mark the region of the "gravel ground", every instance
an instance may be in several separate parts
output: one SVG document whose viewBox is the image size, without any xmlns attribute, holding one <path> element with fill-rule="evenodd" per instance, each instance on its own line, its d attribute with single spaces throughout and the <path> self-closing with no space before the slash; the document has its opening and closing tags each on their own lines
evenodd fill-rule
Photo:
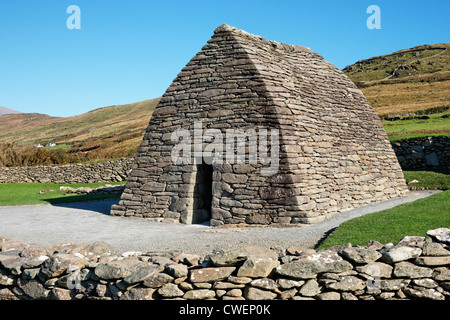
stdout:
<svg viewBox="0 0 450 320">
<path fill-rule="evenodd" d="M 5 236 L 17 240 L 39 245 L 52 245 L 70 242 L 79 243 L 91 243 L 97 241 L 103 241 L 115 247 L 119 252 L 132 251 L 176 250 L 203 255 L 210 253 L 217 248 L 227 250 L 248 245 L 255 245 L 264 247 L 279 246 L 283 247 L 294 246 L 313 246 L 343 222 L 363 215 L 391 208 L 395 206 L 429 196 L 438 192 L 429 190 L 411 192 L 409 196 L 392 200 L 380 202 L 335 215 L 321 223 L 300 228 L 296 227 L 288 228 L 259 227 L 239 228 L 212 228 L 206 225 L 191 225 L 158 223 L 135 218 L 126 218 L 110 216 L 108 208 L 118 200 L 111 200 L 55 205 L 33 205 L 0 207 L 0 236 Z"/>
</svg>

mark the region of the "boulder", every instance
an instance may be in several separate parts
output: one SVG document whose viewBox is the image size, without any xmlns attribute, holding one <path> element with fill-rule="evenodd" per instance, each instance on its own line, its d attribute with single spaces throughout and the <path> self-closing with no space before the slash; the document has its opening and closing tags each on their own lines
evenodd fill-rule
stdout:
<svg viewBox="0 0 450 320">
<path fill-rule="evenodd" d="M 403 292 L 409 296 L 410 296 L 414 298 L 424 298 L 434 300 L 445 300 L 445 296 L 441 293 L 437 291 L 434 289 L 429 289 L 425 288 L 421 289 L 413 288 L 408 287 L 403 289 Z"/>
<path fill-rule="evenodd" d="M 72 254 L 60 253 L 56 253 L 42 263 L 40 273 L 40 277 L 43 276 L 46 280 L 51 278 L 56 277 L 64 273 L 69 267 L 72 269 L 78 268 L 79 269 L 83 268 L 88 262 L 87 260 Z"/>
<path fill-rule="evenodd" d="M 436 242 L 432 242 L 431 239 L 427 239 L 424 243 L 423 248 L 423 253 L 421 253 L 425 256 L 450 256 L 450 251 L 445 249 L 441 244 Z"/>
<path fill-rule="evenodd" d="M 382 255 L 379 252 L 374 250 L 356 247 L 349 247 L 351 248 L 346 248 L 343 250 L 341 255 L 345 258 L 351 262 L 353 262 L 359 264 L 366 264 L 377 261 Z"/>
<path fill-rule="evenodd" d="M 233 250 L 235 251 L 217 253 L 209 257 L 214 266 L 233 266 L 238 264 L 242 264 L 249 256 L 248 252 L 245 252 L 241 250 Z"/>
<path fill-rule="evenodd" d="M 7 272 L 0 269 L 0 285 L 3 286 L 12 286 L 14 283 L 14 278 L 13 276 L 8 274 Z"/>
<path fill-rule="evenodd" d="M 120 298 L 120 300 L 153 300 L 153 295 L 156 290 L 157 289 L 147 288 L 132 288 L 124 293 Z"/>
<path fill-rule="evenodd" d="M 18 282 L 18 286 L 25 294 L 34 299 L 38 300 L 47 299 L 50 292 L 50 291 L 45 288 L 43 284 L 36 280 L 25 280 L 19 279 Z"/>
<path fill-rule="evenodd" d="M 180 264 L 171 264 L 165 266 L 165 269 L 168 274 L 176 278 L 184 277 L 188 275 L 188 269 L 186 265 Z"/>
<path fill-rule="evenodd" d="M 311 297 L 315 296 L 320 293 L 320 289 L 319 285 L 317 281 L 313 279 L 311 279 L 307 281 L 306 282 L 299 290 L 299 293 L 303 296 Z"/>
<path fill-rule="evenodd" d="M 164 285 L 164 284 L 172 282 L 174 279 L 173 277 L 165 273 L 155 273 L 143 281 L 143 285 L 152 288 L 158 288 Z"/>
<path fill-rule="evenodd" d="M 247 287 L 244 291 L 244 297 L 248 300 L 272 300 L 276 298 L 277 294 L 273 292 L 253 287 L 249 286 L 251 287 Z"/>
<path fill-rule="evenodd" d="M 96 276 L 102 279 L 107 280 L 121 279 L 125 278 L 144 265 L 138 258 L 134 257 L 131 257 L 120 260 L 114 260 L 110 262 L 101 263 L 95 268 L 94 272 Z"/>
<path fill-rule="evenodd" d="M 354 276 L 343 276 L 342 278 L 341 276 L 337 282 L 328 283 L 327 288 L 339 291 L 350 291 L 355 292 L 353 291 L 363 290 L 366 286 L 367 283 L 361 279 Z"/>
<path fill-rule="evenodd" d="M 414 258 L 415 258 L 421 255 L 422 251 L 421 249 L 416 247 L 402 246 L 395 246 L 391 248 L 384 251 L 383 250 L 382 256 L 383 260 L 388 263 L 394 263 L 407 260 Z"/>
<path fill-rule="evenodd" d="M 341 298 L 341 294 L 338 292 L 323 292 L 325 293 L 320 293 L 315 297 L 319 300 L 340 300 Z"/>
<path fill-rule="evenodd" d="M 439 229 L 429 230 L 427 231 L 427 235 L 428 235 L 436 239 L 437 241 L 442 242 L 448 244 L 450 244 L 450 228 L 437 228 Z"/>
<path fill-rule="evenodd" d="M 421 267 L 415 265 L 409 262 L 403 261 L 405 262 L 400 262 L 395 264 L 394 270 L 393 272 L 394 276 L 401 278 L 403 277 L 412 279 L 414 278 L 418 278 L 431 277 L 433 270 L 429 268 Z"/>
<path fill-rule="evenodd" d="M 342 257 L 341 260 L 330 260 L 326 262 L 307 260 L 309 259 L 303 259 L 290 262 L 279 266 L 274 269 L 275 273 L 282 276 L 290 277 L 296 279 L 311 279 L 316 278 L 317 275 L 321 273 L 330 272 L 338 273 L 347 271 L 352 270 L 353 267 L 348 261 L 342 260 Z"/>
<path fill-rule="evenodd" d="M 355 269 L 357 271 L 373 277 L 387 278 L 391 277 L 392 271 L 393 271 L 393 267 L 385 263 L 379 262 L 375 262 L 361 266 L 356 266 Z"/>
<path fill-rule="evenodd" d="M 197 290 L 191 290 L 185 293 L 183 297 L 184 299 L 193 300 L 198 300 L 211 299 L 215 297 L 215 291 L 207 289 L 199 289 Z"/>
<path fill-rule="evenodd" d="M 437 266 L 441 266 L 450 265 L 450 256 L 434 256 L 430 257 L 426 256 L 417 257 L 414 261 L 415 264 L 425 266 L 432 266 L 430 267 Z"/>
<path fill-rule="evenodd" d="M 145 266 L 141 267 L 126 277 L 124 279 L 125 282 L 129 284 L 133 284 L 138 283 L 144 281 L 151 276 L 164 270 L 164 267 L 157 265 L 147 265 L 149 266 Z M 187 270 L 186 273 L 187 275 Z"/>
<path fill-rule="evenodd" d="M 257 279 L 253 280 L 250 284 L 251 286 L 267 290 L 275 290 L 278 288 L 278 284 L 272 279 L 266 278 L 260 278 L 262 279 Z"/>
<path fill-rule="evenodd" d="M 177 285 L 172 283 L 168 283 L 159 288 L 157 292 L 160 295 L 164 298 L 170 298 L 181 297 L 185 294 L 184 293 L 183 291 L 179 289 Z"/>
<path fill-rule="evenodd" d="M 218 267 L 214 268 L 206 268 L 190 270 L 189 277 L 190 282 L 194 283 L 197 282 L 210 282 L 219 281 L 224 279 L 231 275 L 231 273 L 237 268 L 233 267 Z"/>
<path fill-rule="evenodd" d="M 271 258 L 265 258 L 249 257 L 239 269 L 236 276 L 243 277 L 248 277 L 252 278 L 267 277 L 274 269 L 280 265 L 280 262 Z"/>
</svg>

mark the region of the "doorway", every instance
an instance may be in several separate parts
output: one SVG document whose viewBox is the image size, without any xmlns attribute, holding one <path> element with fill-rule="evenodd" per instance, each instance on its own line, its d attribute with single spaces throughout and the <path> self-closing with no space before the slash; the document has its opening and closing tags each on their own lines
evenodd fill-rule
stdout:
<svg viewBox="0 0 450 320">
<path fill-rule="evenodd" d="M 212 191 L 213 171 L 213 167 L 203 161 L 202 164 L 197 164 L 196 167 L 197 170 L 195 180 L 194 191 L 193 195 L 194 199 L 193 204 L 193 210 L 192 223 L 196 224 L 200 224 L 207 221 L 211 219 Z"/>
</svg>

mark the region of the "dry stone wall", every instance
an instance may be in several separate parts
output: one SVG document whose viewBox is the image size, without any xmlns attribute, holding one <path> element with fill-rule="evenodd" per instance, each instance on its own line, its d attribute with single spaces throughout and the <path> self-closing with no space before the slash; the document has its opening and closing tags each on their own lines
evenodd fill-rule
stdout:
<svg viewBox="0 0 450 320">
<path fill-rule="evenodd" d="M 437 167 L 437 166 L 450 168 L 450 137 L 440 136 L 436 137 L 431 137 L 401 140 L 392 144 L 393 149 L 402 168 L 403 169 L 416 169 Z"/>
<path fill-rule="evenodd" d="M 97 182 L 125 181 L 135 163 L 135 158 L 130 158 L 87 165 L 83 164 L 72 165 L 54 166 L 21 167 L 7 168 L 0 168 L 0 183 L 46 182 L 59 183 L 74 183 Z M 392 143 L 392 147 L 397 157 L 399 164 L 404 170 L 413 169 L 428 168 L 437 166 L 450 167 L 450 137 L 425 137 L 427 138 L 409 139 L 405 139 Z"/>
<path fill-rule="evenodd" d="M 81 183 L 102 182 L 125 181 L 135 162 L 135 159 L 121 159 L 116 161 L 112 161 L 90 164 L 73 164 L 57 166 L 14 167 L 10 168 L 0 168 L 0 183 L 21 183 L 25 182 L 46 183 Z"/>
<path fill-rule="evenodd" d="M 371 240 L 366 247 L 345 245 L 317 251 L 301 247 L 277 248 L 246 247 L 228 252 L 214 252 L 204 257 L 182 252 L 137 252 L 117 253 L 113 247 L 101 242 L 90 244 L 65 244 L 42 248 L 0 236 L 0 300 L 37 299 L 72 300 L 84 299 L 93 300 L 143 300 L 176 299 L 196 300 L 205 299 L 232 300 L 404 300 L 418 299 L 450 300 L 450 229 L 441 228 L 427 232 L 433 238 L 417 237 L 405 237 L 397 244 L 382 244 Z"/>
</svg>

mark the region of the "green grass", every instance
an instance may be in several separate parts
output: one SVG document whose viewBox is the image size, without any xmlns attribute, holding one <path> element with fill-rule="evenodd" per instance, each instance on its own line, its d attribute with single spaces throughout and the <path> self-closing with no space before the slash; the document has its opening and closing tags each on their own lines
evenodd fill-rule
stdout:
<svg viewBox="0 0 450 320">
<path fill-rule="evenodd" d="M 318 249 L 321 249 L 336 245 L 341 245 L 347 243 L 354 245 L 366 245 L 371 239 L 383 243 L 397 243 L 404 236 L 426 236 L 426 231 L 432 229 L 444 227 L 450 227 L 450 189 L 441 193 L 409 203 L 398 206 L 394 208 L 375 213 L 369 214 L 362 217 L 350 220 L 342 224 L 327 238 L 321 243 Z"/>
<path fill-rule="evenodd" d="M 433 136 L 450 136 L 449 130 L 450 126 L 450 118 L 441 118 L 445 114 L 449 114 L 446 112 L 442 113 L 427 115 L 431 118 L 422 120 L 417 119 L 389 121 L 385 120 L 382 120 L 383 126 L 387 133 L 391 142 L 403 139 Z"/>
<path fill-rule="evenodd" d="M 402 50 L 386 55 L 373 57 L 365 60 L 359 61 L 352 65 L 345 67 L 343 70 L 354 82 L 382 80 L 396 71 L 396 76 L 393 78 L 401 78 L 426 74 L 448 71 L 448 66 L 449 52 L 444 50 L 450 48 L 448 43 L 426 45 Z"/>
<path fill-rule="evenodd" d="M 58 149 L 67 150 L 72 148 L 74 146 L 70 144 L 57 144 L 56 146 L 50 147 L 45 147 L 45 148 L 53 150 L 51 149 Z"/>
<path fill-rule="evenodd" d="M 446 190 L 450 189 L 450 169 L 439 168 L 432 171 L 423 171 L 419 170 L 413 171 L 403 171 L 405 178 L 406 182 L 408 183 L 414 180 L 418 180 L 420 182 L 408 185 L 410 188 L 413 187 L 419 189 L 421 188 L 426 189 L 437 189 Z"/>
<path fill-rule="evenodd" d="M 84 186 L 87 187 L 96 187 L 105 185 L 106 183 L 71 184 L 37 183 L 7 183 L 3 184 L 0 184 L 0 206 L 15 205 L 41 204 L 50 203 L 61 203 L 96 200 L 112 198 L 118 198 L 118 195 L 110 194 L 71 195 L 66 195 L 64 191 L 59 190 L 59 186 L 69 186 L 75 188 Z M 108 184 L 118 185 L 123 184 L 126 182 L 109 182 Z M 41 194 L 39 192 L 43 190 L 55 190 L 53 191 Z"/>
<path fill-rule="evenodd" d="M 434 137 L 443 136 L 450 137 L 450 134 L 448 133 L 436 134 L 425 133 L 419 134 L 415 133 L 417 134 L 410 134 L 392 135 L 388 136 L 388 138 L 391 143 L 396 142 L 401 140 L 410 139 L 423 138 L 430 137 Z"/>
</svg>

